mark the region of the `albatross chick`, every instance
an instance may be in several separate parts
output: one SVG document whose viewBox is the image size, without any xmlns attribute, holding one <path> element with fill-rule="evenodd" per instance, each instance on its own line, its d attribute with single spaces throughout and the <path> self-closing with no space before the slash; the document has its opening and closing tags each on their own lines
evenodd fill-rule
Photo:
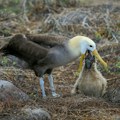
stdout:
<svg viewBox="0 0 120 120">
<path fill-rule="evenodd" d="M 71 92 L 73 94 L 80 93 L 80 92 L 88 96 L 100 97 L 103 96 L 106 91 L 107 84 L 107 80 L 105 79 L 101 73 L 97 68 L 97 64 L 95 60 L 95 57 L 90 54 L 92 53 L 88 52 L 88 54 L 85 58 L 85 63 L 83 67 L 81 73 L 80 71 L 79 77 L 76 81 L 76 84 L 75 82 L 74 87 Z"/>
</svg>

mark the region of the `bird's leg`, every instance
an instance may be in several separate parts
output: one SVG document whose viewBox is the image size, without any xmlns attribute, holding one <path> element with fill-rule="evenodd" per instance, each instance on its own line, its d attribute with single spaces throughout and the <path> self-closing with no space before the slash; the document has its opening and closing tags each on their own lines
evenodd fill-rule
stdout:
<svg viewBox="0 0 120 120">
<path fill-rule="evenodd" d="M 79 76 L 76 81 L 72 90 L 71 91 L 72 96 L 73 95 L 77 93 L 79 89 L 78 85 L 79 85 L 82 75 L 84 69 L 84 65 L 81 72 L 80 70 Z"/>
<path fill-rule="evenodd" d="M 40 80 L 40 85 L 42 93 L 43 98 L 45 98 L 46 97 L 44 85 L 44 81 L 43 77 L 40 77 L 39 82 Z"/>
<path fill-rule="evenodd" d="M 73 89 L 71 91 L 72 96 L 73 95 L 77 93 L 77 91 L 78 85 L 80 81 L 79 77 L 76 81 L 76 83 L 74 85 Z"/>
<path fill-rule="evenodd" d="M 55 90 L 53 82 L 53 78 L 52 74 L 49 74 L 48 76 L 50 87 L 52 94 L 53 97 L 60 97 L 60 95 L 55 92 Z"/>
</svg>

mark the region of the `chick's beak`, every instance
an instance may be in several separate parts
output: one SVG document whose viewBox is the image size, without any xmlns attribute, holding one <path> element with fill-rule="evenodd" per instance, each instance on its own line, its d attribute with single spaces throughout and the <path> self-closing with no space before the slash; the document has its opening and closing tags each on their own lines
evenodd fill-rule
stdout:
<svg viewBox="0 0 120 120">
<path fill-rule="evenodd" d="M 94 50 L 92 53 L 100 62 L 105 68 L 106 70 L 107 68 L 107 64 L 101 57 L 97 51 L 98 50 Z"/>
</svg>

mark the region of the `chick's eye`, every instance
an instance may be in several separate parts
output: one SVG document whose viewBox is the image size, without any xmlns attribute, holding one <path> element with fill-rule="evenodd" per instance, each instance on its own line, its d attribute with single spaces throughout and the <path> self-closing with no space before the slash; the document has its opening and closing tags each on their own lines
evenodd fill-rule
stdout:
<svg viewBox="0 0 120 120">
<path fill-rule="evenodd" d="M 90 45 L 88 46 L 92 47 L 92 45 Z"/>
</svg>

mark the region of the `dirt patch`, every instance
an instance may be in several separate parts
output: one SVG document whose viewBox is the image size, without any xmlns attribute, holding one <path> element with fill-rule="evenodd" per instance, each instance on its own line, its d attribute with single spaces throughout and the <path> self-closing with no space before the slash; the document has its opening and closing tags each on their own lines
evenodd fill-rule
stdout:
<svg viewBox="0 0 120 120">
<path fill-rule="evenodd" d="M 118 5 L 108 4 L 100 5 L 96 5 L 72 7 L 70 4 L 67 8 L 59 6 L 58 12 L 55 6 L 55 10 L 50 8 L 46 11 L 40 12 L 39 15 L 34 12 L 31 14 L 27 14 L 30 21 L 27 23 L 22 21 L 22 15 L 14 15 L 10 14 L 1 18 L 0 21 L 1 30 L 0 33 L 0 46 L 8 42 L 11 36 L 16 33 L 38 33 L 57 34 L 65 36 L 70 37 L 77 35 L 83 35 L 88 36 L 94 40 L 97 44 L 98 51 L 109 66 L 109 72 L 106 72 L 98 62 L 98 69 L 102 72 L 103 76 L 107 79 L 108 87 L 106 95 L 102 98 L 94 98 L 85 96 L 81 94 L 73 96 L 71 96 L 70 92 L 77 78 L 75 75 L 75 73 L 78 67 L 79 59 L 63 67 L 56 68 L 53 72 L 54 78 L 54 83 L 57 91 L 62 97 L 54 99 L 51 96 L 48 79 L 45 75 L 45 88 L 48 98 L 49 99 L 42 99 L 41 94 L 39 83 L 39 78 L 37 78 L 32 70 L 26 69 L 22 69 L 21 65 L 22 61 L 15 58 L 8 57 L 4 58 L 0 58 L 0 79 L 9 80 L 16 86 L 28 95 L 29 95 L 30 99 L 28 102 L 7 105 L 4 101 L 0 101 L 0 119 L 2 120 L 21 119 L 22 113 L 19 111 L 26 106 L 30 107 L 33 106 L 38 108 L 41 107 L 46 109 L 52 118 L 52 120 L 116 120 L 120 119 L 120 88 L 119 84 L 120 78 L 120 43 L 119 45 L 120 37 L 119 35 L 120 31 L 120 26 L 119 17 L 120 9 Z"/>
<path fill-rule="evenodd" d="M 117 65 L 115 69 L 115 65 L 111 66 L 110 67 L 111 72 L 107 73 L 105 73 L 101 70 L 104 74 L 105 78 L 107 78 L 108 84 L 108 92 L 106 97 L 104 98 L 94 98 L 85 96 L 81 94 L 73 96 L 71 96 L 70 92 L 75 82 L 76 77 L 74 74 L 77 68 L 78 60 L 74 62 L 69 64 L 64 67 L 57 68 L 53 73 L 54 75 L 54 82 L 56 87 L 57 93 L 58 93 L 62 96 L 60 98 L 56 98 L 56 99 L 51 98 L 51 92 L 50 94 L 49 83 L 46 75 L 45 83 L 45 87 L 48 97 L 48 99 L 42 99 L 40 91 L 39 83 L 38 79 L 33 72 L 34 71 L 27 70 L 23 70 L 12 68 L 2 68 L 1 70 L 2 74 L 1 77 L 5 79 L 9 79 L 18 87 L 30 96 L 31 99 L 27 103 L 23 104 L 18 104 L 16 108 L 16 114 L 21 117 L 21 113 L 19 113 L 20 109 L 27 104 L 29 106 L 34 106 L 46 108 L 49 113 L 52 117 L 52 120 L 58 120 L 56 119 L 62 120 L 64 119 L 69 120 L 77 119 L 84 120 L 98 120 L 96 119 L 103 120 L 113 120 L 119 116 L 120 115 L 120 111 L 119 96 L 120 95 L 119 88 L 119 83 L 120 77 L 118 73 L 114 71 L 113 73 L 112 71 L 117 68 Z M 11 105 L 8 110 L 8 108 L 4 106 L 2 110 L 1 111 L 1 118 L 5 118 L 9 120 L 9 115 L 12 116 L 14 112 L 14 105 Z M 110 59 L 112 57 L 110 56 L 106 56 L 105 59 L 109 59 L 109 65 L 113 64 L 114 58 Z M 114 52 L 117 51 L 116 46 L 113 50 Z M 107 54 L 111 52 L 110 51 L 108 52 L 107 50 Z M 117 91 L 115 95 L 115 90 Z M 119 56 L 120 54 L 116 54 Z M 99 69 L 101 69 L 100 67 L 99 65 Z"/>
</svg>

